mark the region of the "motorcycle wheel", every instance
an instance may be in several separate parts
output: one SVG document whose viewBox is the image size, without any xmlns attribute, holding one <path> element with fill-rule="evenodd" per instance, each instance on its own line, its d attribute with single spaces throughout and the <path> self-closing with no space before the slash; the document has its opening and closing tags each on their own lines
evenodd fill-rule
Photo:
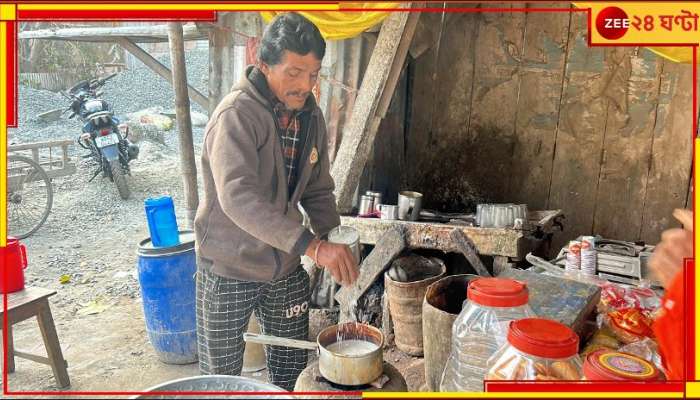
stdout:
<svg viewBox="0 0 700 400">
<path fill-rule="evenodd" d="M 131 194 L 130 190 L 127 183 L 125 173 L 118 159 L 110 162 L 110 166 L 113 182 L 116 184 L 120 197 L 125 200 L 129 198 Z"/>
</svg>

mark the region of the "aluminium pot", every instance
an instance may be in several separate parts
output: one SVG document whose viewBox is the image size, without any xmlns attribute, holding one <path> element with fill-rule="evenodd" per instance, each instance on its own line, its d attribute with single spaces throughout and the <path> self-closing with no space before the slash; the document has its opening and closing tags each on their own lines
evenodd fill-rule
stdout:
<svg viewBox="0 0 700 400">
<path fill-rule="evenodd" d="M 383 353 L 384 337 L 380 330 L 367 324 L 348 322 L 343 324 L 335 325 L 325 328 L 319 333 L 316 342 L 283 338 L 273 336 L 244 333 L 244 341 L 271 345 L 291 347 L 318 351 L 319 359 L 319 369 L 322 376 L 331 382 L 341 385 L 363 385 L 372 382 L 381 376 L 383 372 Z M 328 349 L 330 345 L 345 340 L 358 340 L 368 342 L 377 347 L 373 350 L 356 354 L 342 354 Z"/>
</svg>

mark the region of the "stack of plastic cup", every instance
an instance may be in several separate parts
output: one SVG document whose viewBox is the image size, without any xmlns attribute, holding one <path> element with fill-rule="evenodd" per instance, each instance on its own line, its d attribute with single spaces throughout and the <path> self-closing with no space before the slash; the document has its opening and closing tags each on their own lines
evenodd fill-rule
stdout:
<svg viewBox="0 0 700 400">
<path fill-rule="evenodd" d="M 580 252 L 581 266 L 581 272 L 586 275 L 595 275 L 597 268 L 597 253 L 595 249 L 595 237 L 591 236 L 585 236 L 581 238 L 581 248 Z"/>
<path fill-rule="evenodd" d="M 569 242 L 565 265 L 565 270 L 573 272 L 579 272 L 581 268 L 581 242 L 574 240 Z"/>
</svg>

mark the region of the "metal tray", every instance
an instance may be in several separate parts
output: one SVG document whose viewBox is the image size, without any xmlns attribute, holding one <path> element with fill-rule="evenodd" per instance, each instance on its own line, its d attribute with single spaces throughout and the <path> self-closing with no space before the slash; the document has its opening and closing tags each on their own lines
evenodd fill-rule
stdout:
<svg viewBox="0 0 700 400">
<path fill-rule="evenodd" d="M 203 375 L 178 379 L 166 382 L 150 388 L 146 389 L 145 392 L 212 392 L 212 398 L 221 399 L 245 398 L 248 399 L 266 399 L 270 398 L 279 399 L 293 399 L 293 396 L 273 395 L 216 395 L 217 392 L 287 392 L 279 387 L 274 385 L 249 378 L 237 376 L 219 375 Z M 190 395 L 184 393 L 180 395 L 176 394 L 157 394 L 151 395 L 145 394 L 132 397 L 132 399 L 196 399 L 207 398 L 206 394 Z"/>
</svg>

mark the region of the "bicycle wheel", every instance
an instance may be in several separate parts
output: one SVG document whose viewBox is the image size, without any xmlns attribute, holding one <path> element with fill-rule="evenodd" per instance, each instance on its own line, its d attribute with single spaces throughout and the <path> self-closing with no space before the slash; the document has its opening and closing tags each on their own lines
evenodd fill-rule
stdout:
<svg viewBox="0 0 700 400">
<path fill-rule="evenodd" d="M 50 179 L 42 167 L 31 158 L 17 155 L 8 155 L 7 210 L 8 235 L 21 239 L 25 238 L 36 232 L 45 222 L 50 212 L 53 198 L 53 192 Z"/>
</svg>

